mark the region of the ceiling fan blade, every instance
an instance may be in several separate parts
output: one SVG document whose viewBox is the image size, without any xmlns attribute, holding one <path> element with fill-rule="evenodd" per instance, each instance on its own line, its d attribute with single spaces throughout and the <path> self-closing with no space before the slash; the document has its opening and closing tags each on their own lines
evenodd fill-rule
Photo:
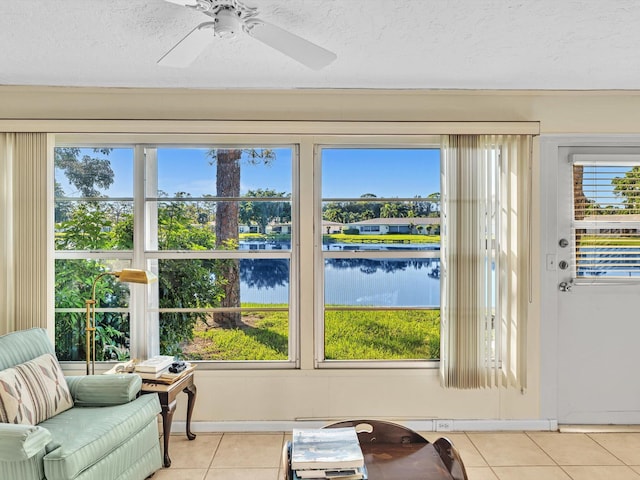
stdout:
<svg viewBox="0 0 640 480">
<path fill-rule="evenodd" d="M 194 29 L 181 40 L 163 56 L 158 60 L 157 65 L 180 68 L 189 66 L 215 39 L 213 28 L 215 22 L 205 22 Z"/>
<path fill-rule="evenodd" d="M 167 2 L 183 6 L 197 6 L 198 3 L 197 0 L 164 0 Z"/>
<path fill-rule="evenodd" d="M 272 24 L 259 20 L 253 20 L 247 23 L 246 32 L 251 36 L 312 69 L 318 70 L 328 65 L 337 58 L 336 54 Z"/>
</svg>

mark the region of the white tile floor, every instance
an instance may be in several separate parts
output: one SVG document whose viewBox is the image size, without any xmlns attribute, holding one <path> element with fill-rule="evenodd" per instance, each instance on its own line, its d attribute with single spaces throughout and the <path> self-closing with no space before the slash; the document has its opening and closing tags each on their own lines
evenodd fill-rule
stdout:
<svg viewBox="0 0 640 480">
<path fill-rule="evenodd" d="M 459 450 L 470 480 L 640 480 L 640 432 L 609 433 L 504 432 L 486 433 L 475 432 L 442 434 L 431 432 L 420 432 L 431 442 L 442 436 L 447 436 Z M 290 438 L 289 433 L 276 432 L 272 433 L 226 433 L 212 434 L 198 433 L 195 441 L 188 441 L 184 435 L 172 435 L 170 445 L 171 467 L 157 472 L 152 480 L 277 480 L 281 478 L 280 461 L 283 443 Z"/>
</svg>

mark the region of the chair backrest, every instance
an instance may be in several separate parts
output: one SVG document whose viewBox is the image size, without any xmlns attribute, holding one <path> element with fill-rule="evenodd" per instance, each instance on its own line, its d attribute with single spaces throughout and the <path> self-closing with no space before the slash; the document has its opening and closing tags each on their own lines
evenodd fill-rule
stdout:
<svg viewBox="0 0 640 480">
<path fill-rule="evenodd" d="M 55 349 L 48 337 L 46 330 L 41 328 L 33 328 L 33 329 L 11 332 L 0 337 L 0 371 L 28 361 L 46 353 L 51 353 L 55 355 Z"/>
</svg>

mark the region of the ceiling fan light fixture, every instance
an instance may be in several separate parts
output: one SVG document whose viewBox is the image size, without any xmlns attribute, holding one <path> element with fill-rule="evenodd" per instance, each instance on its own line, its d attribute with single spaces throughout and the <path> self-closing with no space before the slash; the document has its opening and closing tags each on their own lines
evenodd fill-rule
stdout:
<svg viewBox="0 0 640 480">
<path fill-rule="evenodd" d="M 221 38 L 233 38 L 240 29 L 240 22 L 236 11 L 231 9 L 223 9 L 216 15 L 215 28 L 215 34 Z"/>
</svg>

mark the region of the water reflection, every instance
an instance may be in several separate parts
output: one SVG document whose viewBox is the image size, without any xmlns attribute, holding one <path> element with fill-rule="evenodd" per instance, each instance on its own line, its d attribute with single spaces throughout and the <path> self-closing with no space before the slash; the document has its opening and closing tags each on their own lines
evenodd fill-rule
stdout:
<svg viewBox="0 0 640 480">
<path fill-rule="evenodd" d="M 440 260 L 432 258 L 392 259 L 326 259 L 324 272 L 325 280 L 325 303 L 333 305 L 368 306 L 405 306 L 438 307 L 440 302 Z M 288 259 L 242 259 L 240 263 L 241 287 L 241 299 L 243 303 L 264 303 L 285 304 L 289 302 L 289 287 L 290 265 Z M 349 248 L 362 247 L 369 250 L 371 245 L 362 245 L 348 244 Z"/>
</svg>

